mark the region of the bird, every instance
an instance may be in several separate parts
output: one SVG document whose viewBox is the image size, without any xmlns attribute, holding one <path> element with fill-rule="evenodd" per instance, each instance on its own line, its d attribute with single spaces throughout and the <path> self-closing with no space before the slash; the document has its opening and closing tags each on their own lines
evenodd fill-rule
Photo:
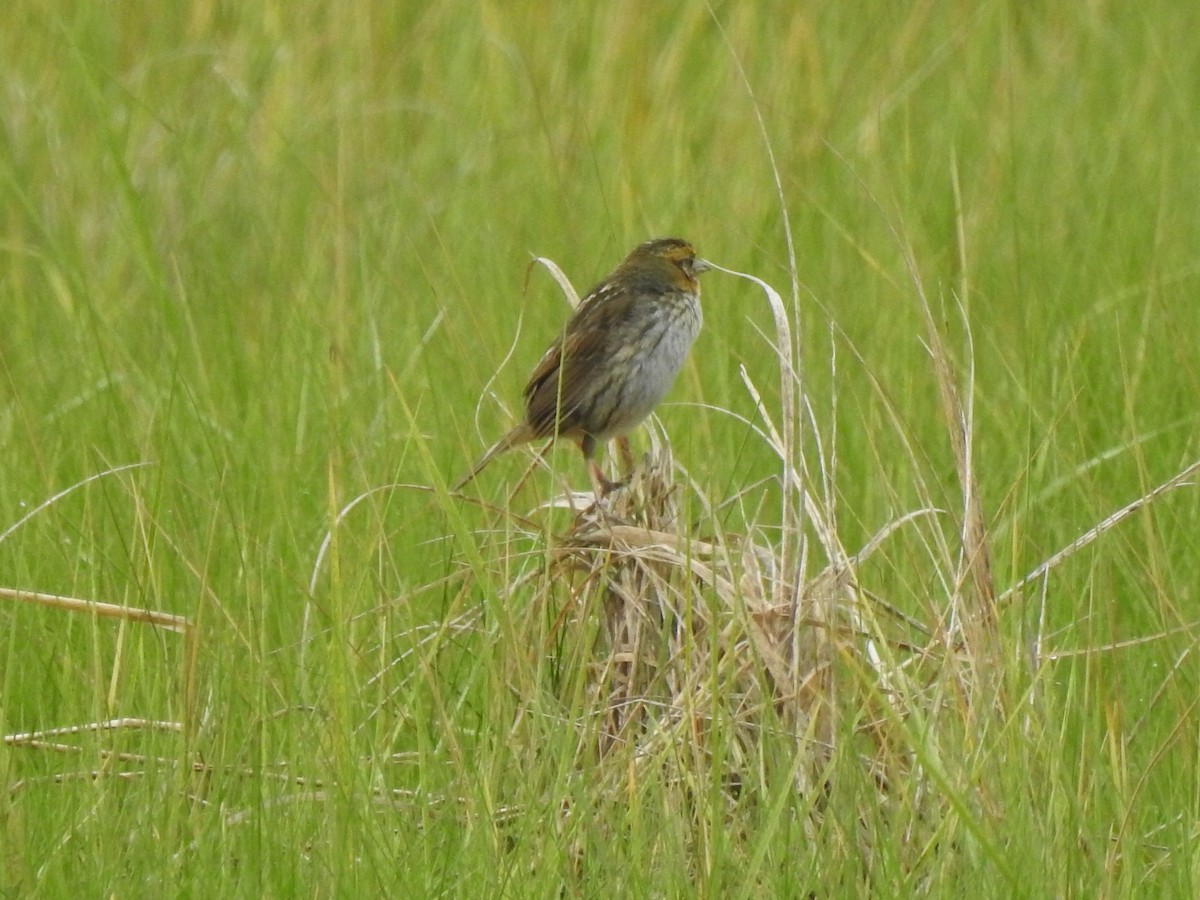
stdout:
<svg viewBox="0 0 1200 900">
<path fill-rule="evenodd" d="M 607 277 L 589 291 L 534 369 L 524 390 L 524 418 L 487 450 L 451 490 L 458 491 L 478 475 L 495 457 L 522 444 L 546 438 L 567 438 L 579 444 L 597 495 L 601 497 L 622 484 L 607 480 L 595 458 L 598 443 L 624 436 L 650 414 L 673 384 L 702 326 L 699 276 L 713 265 L 698 257 L 692 243 L 678 238 L 656 238 L 637 245 Z M 627 445 L 622 445 L 629 463 Z"/>
</svg>

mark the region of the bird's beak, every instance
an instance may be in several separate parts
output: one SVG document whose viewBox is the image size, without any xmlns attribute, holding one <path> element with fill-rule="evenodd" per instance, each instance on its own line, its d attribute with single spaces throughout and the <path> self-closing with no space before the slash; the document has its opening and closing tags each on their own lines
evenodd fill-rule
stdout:
<svg viewBox="0 0 1200 900">
<path fill-rule="evenodd" d="M 692 271 L 695 276 L 712 269 L 712 265 L 704 259 L 697 257 L 692 261 Z"/>
</svg>

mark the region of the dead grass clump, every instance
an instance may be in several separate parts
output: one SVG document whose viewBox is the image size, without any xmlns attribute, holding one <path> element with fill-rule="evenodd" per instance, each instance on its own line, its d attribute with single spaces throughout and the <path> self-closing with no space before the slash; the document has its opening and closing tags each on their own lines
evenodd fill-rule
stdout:
<svg viewBox="0 0 1200 900">
<path fill-rule="evenodd" d="M 780 574 L 776 550 L 745 535 L 712 534 L 702 538 L 688 531 L 677 514 L 678 488 L 673 482 L 669 448 L 659 444 L 645 458 L 628 490 L 613 496 L 611 505 L 598 505 L 581 512 L 553 550 L 536 603 L 563 603 L 559 626 L 566 634 L 585 635 L 594 629 L 588 620 L 598 612 L 603 616 L 587 667 L 586 699 L 600 758 L 620 747 L 637 760 L 688 759 L 691 764 L 721 760 L 723 782 L 736 787 L 753 780 L 760 756 L 756 748 L 765 727 L 790 735 L 810 758 L 799 777 L 803 786 L 817 777 L 833 746 L 836 709 L 834 665 L 838 653 L 855 653 L 852 645 L 838 646 L 854 629 L 848 572 L 831 573 L 804 583 Z M 723 742 L 719 749 L 709 745 L 713 737 Z"/>
<path fill-rule="evenodd" d="M 804 568 L 811 558 L 801 532 L 771 542 L 762 534 L 729 534 L 715 528 L 703 535 L 680 514 L 682 487 L 675 479 L 670 447 L 653 432 L 651 446 L 627 487 L 575 511 L 567 528 L 552 538 L 539 573 L 521 573 L 505 590 L 506 602 L 528 604 L 531 613 L 517 620 L 552 623 L 537 640 L 546 653 L 561 657 L 550 668 L 552 685 L 522 693 L 542 696 L 549 689 L 577 733 L 578 765 L 594 788 L 621 794 L 635 769 L 696 795 L 706 785 L 721 784 L 731 804 L 773 776 L 763 767 L 785 747 L 785 764 L 799 796 L 818 799 L 830 760 L 847 735 L 881 797 L 898 774 L 913 770 L 913 759 L 896 727 L 905 721 L 896 700 L 920 694 L 905 666 L 935 651 L 960 652 L 933 639 L 932 630 L 862 593 L 855 578 L 857 564 L 912 515 L 892 524 L 856 556 L 843 556 L 807 576 Z"/>
</svg>

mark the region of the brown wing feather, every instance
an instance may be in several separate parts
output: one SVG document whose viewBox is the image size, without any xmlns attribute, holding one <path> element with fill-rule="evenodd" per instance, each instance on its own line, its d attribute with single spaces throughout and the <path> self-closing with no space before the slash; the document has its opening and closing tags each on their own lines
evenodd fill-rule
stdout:
<svg viewBox="0 0 1200 900">
<path fill-rule="evenodd" d="M 573 436 L 583 428 L 582 413 L 589 394 L 595 387 L 591 374 L 607 357 L 603 333 L 589 328 L 582 330 L 572 328 L 543 355 L 525 390 L 526 421 L 538 438 L 557 434 Z"/>
</svg>

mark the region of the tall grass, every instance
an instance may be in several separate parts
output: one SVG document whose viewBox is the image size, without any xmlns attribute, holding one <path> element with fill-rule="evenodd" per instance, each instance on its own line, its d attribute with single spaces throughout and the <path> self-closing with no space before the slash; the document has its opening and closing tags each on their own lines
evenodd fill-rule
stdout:
<svg viewBox="0 0 1200 900">
<path fill-rule="evenodd" d="M 185 4 L 158 11 L 17 2 L 4 12 L 0 181 L 0 735 L 0 882 L 7 893 L 382 894 L 771 894 L 1195 895 L 1195 528 L 1197 203 L 1194 14 L 1181 5 L 1033 7 L 715 5 L 653 11 L 640 4 L 241 5 Z M 597 511 L 558 502 L 583 469 L 558 449 L 515 491 L 527 458 L 500 460 L 461 498 L 444 487 L 508 424 L 524 376 L 565 312 L 553 285 L 527 261 L 549 257 L 583 289 L 637 240 L 670 232 L 779 293 L 715 272 L 705 277 L 705 331 L 657 426 L 633 437 L 640 465 L 631 488 Z"/>
</svg>

